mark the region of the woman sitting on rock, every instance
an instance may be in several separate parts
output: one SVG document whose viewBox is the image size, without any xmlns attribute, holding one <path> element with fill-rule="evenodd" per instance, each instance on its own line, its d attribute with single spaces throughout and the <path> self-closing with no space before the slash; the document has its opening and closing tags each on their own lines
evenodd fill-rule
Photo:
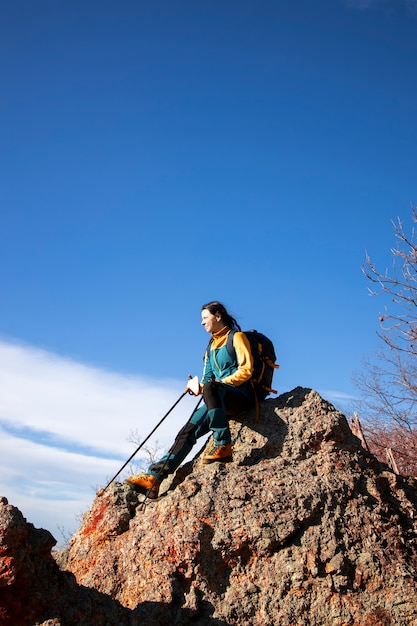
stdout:
<svg viewBox="0 0 417 626">
<path fill-rule="evenodd" d="M 207 332 L 212 335 L 209 347 L 205 354 L 203 373 L 197 394 L 202 394 L 204 402 L 178 434 L 170 451 L 158 461 L 150 465 L 148 473 L 130 476 L 125 482 L 152 498 L 157 498 L 161 481 L 175 471 L 190 452 L 197 439 L 211 431 L 213 435 L 214 445 L 202 459 L 205 464 L 216 462 L 232 462 L 231 436 L 228 421 L 228 417 L 235 417 L 252 407 L 254 403 L 254 393 L 250 381 L 253 371 L 253 360 L 248 340 L 236 321 L 227 311 L 222 303 L 214 301 L 202 306 L 202 324 Z M 227 351 L 227 339 L 231 330 L 235 331 L 233 336 L 234 358 Z"/>
</svg>

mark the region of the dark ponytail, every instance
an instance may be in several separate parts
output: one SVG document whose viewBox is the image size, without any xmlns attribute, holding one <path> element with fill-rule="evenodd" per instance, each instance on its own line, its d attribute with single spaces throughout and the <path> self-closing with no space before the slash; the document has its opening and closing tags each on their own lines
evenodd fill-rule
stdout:
<svg viewBox="0 0 417 626">
<path fill-rule="evenodd" d="M 241 331 L 241 327 L 237 322 L 235 318 L 230 315 L 223 304 L 217 301 L 212 301 L 202 306 L 200 310 L 207 310 L 213 315 L 219 314 L 223 323 L 229 327 L 233 330 Z"/>
</svg>

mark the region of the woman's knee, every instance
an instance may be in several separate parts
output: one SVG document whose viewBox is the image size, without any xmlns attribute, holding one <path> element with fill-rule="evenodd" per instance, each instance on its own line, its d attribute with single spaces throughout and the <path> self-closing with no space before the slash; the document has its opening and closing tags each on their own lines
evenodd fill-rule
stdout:
<svg viewBox="0 0 417 626">
<path fill-rule="evenodd" d="M 216 408 L 221 408 L 222 404 L 220 397 L 219 388 L 219 383 L 214 381 L 208 381 L 203 388 L 203 398 L 205 403 L 208 410 Z"/>
</svg>

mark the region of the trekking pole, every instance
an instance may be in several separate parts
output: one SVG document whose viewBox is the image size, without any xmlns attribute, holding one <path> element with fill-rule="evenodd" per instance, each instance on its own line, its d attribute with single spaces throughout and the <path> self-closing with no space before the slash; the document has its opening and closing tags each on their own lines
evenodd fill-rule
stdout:
<svg viewBox="0 0 417 626">
<path fill-rule="evenodd" d="M 158 481 L 161 476 L 166 468 L 169 462 L 169 458 L 171 454 L 171 452 L 174 448 L 176 442 L 174 442 L 167 454 L 167 458 L 165 459 L 163 464 L 160 468 L 156 476 L 155 480 Z M 186 426 L 190 422 L 195 413 L 199 407 L 204 397 L 201 397 L 198 402 L 186 423 Z M 145 497 L 141 504 L 141 510 L 144 511 L 148 497 L 151 491 L 150 487 L 146 492 Z"/>
<path fill-rule="evenodd" d="M 184 396 L 188 394 L 193 395 L 197 395 L 196 391 L 198 388 L 198 376 L 193 377 L 195 378 L 189 377 L 189 381 L 185 390 L 177 400 L 162 418 L 141 444 L 137 448 L 118 471 L 103 489 L 99 491 L 99 495 L 103 495 L 104 493 L 110 485 L 123 470 L 145 444 L 149 439 L 178 404 L 182 400 Z"/>
</svg>

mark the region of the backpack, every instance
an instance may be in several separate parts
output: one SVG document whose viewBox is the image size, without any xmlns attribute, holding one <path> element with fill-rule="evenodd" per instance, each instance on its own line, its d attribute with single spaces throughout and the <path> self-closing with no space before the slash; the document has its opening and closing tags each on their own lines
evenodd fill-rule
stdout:
<svg viewBox="0 0 417 626">
<path fill-rule="evenodd" d="M 278 392 L 271 388 L 274 370 L 280 367 L 275 363 L 276 357 L 274 346 L 271 340 L 263 334 L 255 330 L 249 330 L 243 332 L 249 342 L 254 364 L 254 369 L 253 374 L 250 380 L 252 384 L 258 401 L 263 401 L 271 393 L 276 393 Z M 229 354 L 232 358 L 236 358 L 236 353 L 233 344 L 233 336 L 237 330 L 231 330 L 228 336 L 226 347 Z M 210 349 L 211 340 L 207 349 Z"/>
</svg>

